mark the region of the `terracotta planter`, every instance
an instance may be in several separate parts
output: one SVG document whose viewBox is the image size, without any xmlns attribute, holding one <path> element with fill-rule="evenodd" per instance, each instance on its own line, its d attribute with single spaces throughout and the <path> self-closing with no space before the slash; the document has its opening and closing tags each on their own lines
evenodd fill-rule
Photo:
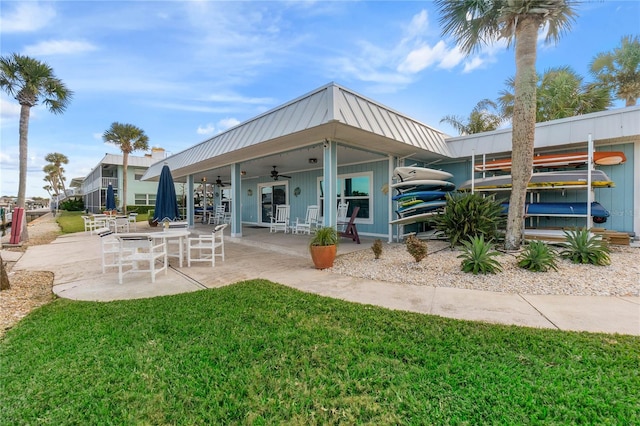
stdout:
<svg viewBox="0 0 640 426">
<path fill-rule="evenodd" d="M 151 228 L 152 227 L 156 227 L 158 226 L 158 222 L 154 220 L 148 220 L 148 222 Z"/>
<path fill-rule="evenodd" d="M 310 246 L 310 253 L 316 269 L 324 269 L 332 267 L 334 260 L 336 256 L 337 248 L 334 244 L 329 246 Z"/>
</svg>

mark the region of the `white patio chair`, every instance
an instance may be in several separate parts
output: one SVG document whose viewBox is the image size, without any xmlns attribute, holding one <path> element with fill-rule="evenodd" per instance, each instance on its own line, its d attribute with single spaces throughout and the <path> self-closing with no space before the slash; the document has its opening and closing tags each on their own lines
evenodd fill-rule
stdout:
<svg viewBox="0 0 640 426">
<path fill-rule="evenodd" d="M 288 231 L 290 212 L 290 206 L 282 204 L 276 207 L 276 213 L 275 217 L 271 217 L 270 232 L 276 232 L 280 230 L 284 231 L 286 234 Z"/>
<path fill-rule="evenodd" d="M 225 260 L 224 241 L 224 229 L 229 225 L 225 224 L 221 224 L 216 226 L 210 235 L 201 235 L 197 237 L 192 237 L 187 240 L 187 249 L 188 267 L 191 267 L 191 262 L 211 262 L 211 266 L 215 268 L 215 258 L 220 256 L 223 262 Z"/>
<path fill-rule="evenodd" d="M 133 226 L 134 231 L 137 230 L 137 219 L 138 213 L 129 213 L 128 219 L 130 224 L 129 227 Z"/>
<path fill-rule="evenodd" d="M 317 224 L 319 213 L 319 209 L 318 205 L 311 205 L 307 207 L 306 215 L 304 219 L 296 218 L 296 223 L 294 224 L 293 231 L 295 233 L 303 233 L 310 234 L 313 227 L 315 227 Z"/>
<path fill-rule="evenodd" d="M 338 205 L 337 216 L 337 220 L 338 230 L 344 230 L 344 227 L 347 225 L 348 221 L 347 215 L 349 204 L 349 202 L 343 203 L 345 202 L 340 202 Z"/>
<path fill-rule="evenodd" d="M 163 239 L 155 239 L 150 236 L 130 236 L 122 235 L 117 237 L 119 241 L 118 267 L 120 284 L 122 284 L 124 275 L 131 273 L 150 272 L 152 283 L 155 283 L 155 278 L 157 274 L 163 271 L 167 274 L 167 254 L 166 245 Z M 161 262 L 161 266 L 156 265 L 157 262 Z M 124 271 L 125 267 L 131 268 Z"/>
<path fill-rule="evenodd" d="M 120 243 L 113 232 L 108 228 L 101 228 L 96 230 L 96 231 L 101 239 L 102 263 L 102 273 L 104 274 L 107 268 L 117 268 L 119 264 Z"/>
<path fill-rule="evenodd" d="M 97 229 L 97 222 L 93 220 L 92 216 L 88 216 L 82 215 L 84 216 L 81 216 L 84 222 L 84 231 L 93 234 L 93 231 Z"/>
<path fill-rule="evenodd" d="M 110 224 L 113 228 L 113 229 L 116 234 L 129 232 L 129 218 L 125 216 L 121 216 L 119 217 L 113 218 L 110 220 Z"/>
<path fill-rule="evenodd" d="M 218 225 L 224 223 L 225 207 L 224 205 L 217 205 L 213 214 L 209 215 L 208 225 L 209 224 L 213 224 Z"/>
</svg>

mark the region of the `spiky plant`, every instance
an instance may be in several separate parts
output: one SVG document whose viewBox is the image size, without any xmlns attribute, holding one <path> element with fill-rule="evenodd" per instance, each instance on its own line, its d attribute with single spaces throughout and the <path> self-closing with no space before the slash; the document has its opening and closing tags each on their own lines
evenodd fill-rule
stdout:
<svg viewBox="0 0 640 426">
<path fill-rule="evenodd" d="M 421 240 L 415 236 L 412 235 L 407 238 L 406 243 L 407 250 L 414 258 L 417 264 L 428 255 L 428 246 L 426 242 Z"/>
<path fill-rule="evenodd" d="M 382 242 L 380 239 L 376 239 L 371 247 L 375 257 L 375 259 L 379 259 L 382 253 L 383 247 Z"/>
<path fill-rule="evenodd" d="M 570 260 L 574 263 L 585 264 L 590 264 L 604 266 L 609 265 L 611 261 L 609 256 L 610 250 L 606 242 L 602 240 L 601 236 L 590 233 L 586 228 L 578 230 L 564 232 L 566 240 L 563 244 L 564 248 L 560 253 L 561 256 Z"/>
<path fill-rule="evenodd" d="M 475 236 L 484 236 L 487 241 L 498 239 L 499 231 L 504 225 L 503 207 L 493 196 L 483 197 L 478 194 L 465 194 L 447 194 L 445 210 L 433 218 L 436 229 L 442 231 L 448 239 L 452 248 L 463 241 Z"/>
<path fill-rule="evenodd" d="M 479 273 L 485 274 L 490 273 L 495 273 L 502 270 L 500 263 L 494 257 L 501 254 L 497 251 L 493 250 L 490 242 L 485 241 L 483 235 L 471 237 L 471 239 L 462 241 L 463 247 L 463 253 L 457 257 L 463 259 L 461 263 L 461 270 L 465 272 L 470 272 L 476 275 Z"/>
<path fill-rule="evenodd" d="M 554 250 L 548 245 L 540 241 L 530 241 L 524 250 L 518 257 L 518 266 L 525 269 L 536 272 L 544 272 L 550 269 L 558 270 L 557 269 L 555 258 L 556 254 Z"/>
</svg>

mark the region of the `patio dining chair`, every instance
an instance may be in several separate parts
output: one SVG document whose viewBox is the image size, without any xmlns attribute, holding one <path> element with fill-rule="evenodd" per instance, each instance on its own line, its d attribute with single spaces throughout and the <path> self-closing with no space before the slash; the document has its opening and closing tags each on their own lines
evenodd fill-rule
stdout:
<svg viewBox="0 0 640 426">
<path fill-rule="evenodd" d="M 167 254 L 166 245 L 163 239 L 155 239 L 150 236 L 135 236 L 119 235 L 115 237 L 119 240 L 118 269 L 119 283 L 122 284 L 124 275 L 132 273 L 150 272 L 152 284 L 155 280 L 157 274 L 163 271 L 167 274 Z M 161 262 L 161 267 L 155 264 Z M 130 268 L 125 271 L 125 267 Z"/>
<path fill-rule="evenodd" d="M 319 213 L 319 209 L 318 205 L 311 205 L 307 207 L 306 215 L 304 219 L 296 218 L 296 221 L 293 227 L 293 233 L 303 233 L 310 234 L 313 226 L 314 227 L 317 225 Z"/>
<path fill-rule="evenodd" d="M 196 237 L 187 238 L 187 251 L 188 267 L 191 267 L 191 262 L 211 262 L 211 266 L 215 268 L 215 258 L 220 256 L 223 262 L 225 260 L 224 241 L 224 229 L 229 225 L 225 224 L 221 224 L 216 226 L 210 235 L 200 235 Z"/>
<path fill-rule="evenodd" d="M 106 273 L 106 268 L 117 268 L 119 264 L 120 244 L 119 240 L 115 237 L 115 233 L 108 228 L 101 228 L 96 230 L 101 240 L 102 266 L 102 274 Z"/>
<path fill-rule="evenodd" d="M 281 204 L 276 207 L 276 213 L 275 217 L 271 217 L 270 232 L 276 232 L 280 230 L 284 231 L 286 234 L 288 231 L 290 212 L 290 205 Z"/>
</svg>

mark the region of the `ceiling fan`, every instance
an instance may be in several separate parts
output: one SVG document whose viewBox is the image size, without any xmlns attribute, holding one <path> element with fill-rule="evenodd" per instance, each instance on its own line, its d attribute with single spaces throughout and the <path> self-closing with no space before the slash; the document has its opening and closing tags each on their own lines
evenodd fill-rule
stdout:
<svg viewBox="0 0 640 426">
<path fill-rule="evenodd" d="M 218 176 L 215 182 L 215 185 L 222 187 L 226 186 L 224 185 L 229 185 L 230 183 L 222 181 L 220 176 Z"/>
<path fill-rule="evenodd" d="M 276 169 L 277 166 L 273 166 L 272 165 L 273 169 L 271 172 L 271 176 L 275 182 L 276 181 L 277 181 L 279 177 L 287 178 L 289 179 L 292 177 L 285 175 L 281 175 Z"/>
</svg>

